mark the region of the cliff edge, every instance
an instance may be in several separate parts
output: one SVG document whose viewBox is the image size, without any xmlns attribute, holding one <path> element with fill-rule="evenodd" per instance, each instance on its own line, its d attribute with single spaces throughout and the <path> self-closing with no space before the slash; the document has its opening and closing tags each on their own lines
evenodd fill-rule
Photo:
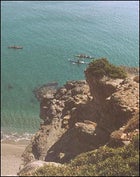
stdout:
<svg viewBox="0 0 140 177">
<path fill-rule="evenodd" d="M 118 68 L 110 65 L 106 59 L 99 59 L 92 62 L 85 71 L 86 80 L 76 81 L 69 81 L 62 87 L 48 94 L 43 92 L 45 94 L 40 94 L 40 117 L 43 121 L 38 131 L 34 136 L 22 155 L 23 161 L 23 167 L 32 162 L 38 160 L 49 162 L 63 163 L 67 163 L 81 153 L 96 149 L 104 145 L 108 145 L 112 147 L 119 146 L 128 145 L 132 140 L 135 135 L 139 134 L 139 82 L 138 69 L 135 68 L 123 67 L 122 66 Z"/>
</svg>

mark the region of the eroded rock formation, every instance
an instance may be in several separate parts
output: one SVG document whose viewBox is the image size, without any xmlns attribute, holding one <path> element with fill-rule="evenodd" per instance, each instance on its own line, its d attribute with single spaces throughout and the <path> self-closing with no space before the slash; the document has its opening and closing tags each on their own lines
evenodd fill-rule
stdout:
<svg viewBox="0 0 140 177">
<path fill-rule="evenodd" d="M 68 81 L 65 85 L 54 92 L 51 97 L 49 97 L 41 95 L 40 102 L 40 117 L 45 122 L 40 125 L 40 129 L 35 135 L 26 149 L 22 156 L 24 161 L 24 165 L 35 160 L 43 160 L 49 162 L 57 162 L 62 163 L 67 162 L 79 154 L 86 151 L 92 150 L 98 147 L 107 143 L 114 144 L 115 141 L 126 144 L 131 141 L 131 137 L 135 133 L 139 133 L 138 128 L 139 97 L 139 82 L 138 78 L 137 73 L 129 73 L 129 76 L 125 79 L 112 79 L 108 77 L 97 78 L 91 75 L 85 70 L 86 81 Z"/>
</svg>

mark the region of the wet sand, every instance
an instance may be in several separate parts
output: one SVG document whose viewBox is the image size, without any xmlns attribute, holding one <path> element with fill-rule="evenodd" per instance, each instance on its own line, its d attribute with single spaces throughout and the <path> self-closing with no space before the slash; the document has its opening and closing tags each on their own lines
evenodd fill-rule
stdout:
<svg viewBox="0 0 140 177">
<path fill-rule="evenodd" d="M 27 145 L 27 143 L 8 143 L 2 142 L 1 145 L 1 176 L 17 176 L 17 172 L 19 171 L 19 167 L 22 161 L 21 160 L 21 156 L 25 149 Z"/>
</svg>

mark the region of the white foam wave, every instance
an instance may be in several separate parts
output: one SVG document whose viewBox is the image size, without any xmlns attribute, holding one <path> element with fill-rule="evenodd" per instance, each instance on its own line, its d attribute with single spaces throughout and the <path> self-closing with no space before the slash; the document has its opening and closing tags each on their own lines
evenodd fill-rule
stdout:
<svg viewBox="0 0 140 177">
<path fill-rule="evenodd" d="M 3 133 L 1 130 L 1 142 L 6 141 L 12 141 L 16 142 L 25 141 L 30 141 L 32 137 L 34 134 L 28 133 L 26 132 L 22 134 L 20 134 L 16 132 L 8 133 Z"/>
</svg>

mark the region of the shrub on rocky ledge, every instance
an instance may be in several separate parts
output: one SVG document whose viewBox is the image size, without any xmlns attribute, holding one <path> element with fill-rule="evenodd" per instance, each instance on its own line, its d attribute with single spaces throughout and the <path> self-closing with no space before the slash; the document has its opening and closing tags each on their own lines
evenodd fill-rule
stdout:
<svg viewBox="0 0 140 177">
<path fill-rule="evenodd" d="M 95 150 L 80 154 L 73 160 L 68 164 L 64 164 L 64 166 L 57 167 L 51 166 L 46 166 L 42 167 L 36 171 L 33 175 L 36 176 L 139 176 L 139 150 L 138 146 L 139 142 L 139 138 L 140 137 L 136 136 L 133 139 L 132 143 L 129 144 L 129 145 L 117 148 L 111 148 L 107 146 L 100 147 L 100 148 Z"/>
<path fill-rule="evenodd" d="M 110 64 L 108 60 L 105 58 L 100 58 L 102 59 L 97 59 L 92 61 L 89 65 L 86 71 L 87 72 L 94 76 L 98 77 L 100 78 L 104 76 L 104 75 L 109 77 L 112 78 L 116 79 L 117 78 L 123 79 L 126 78 L 127 75 L 124 69 L 118 66 L 116 66 L 112 64 Z"/>
</svg>

